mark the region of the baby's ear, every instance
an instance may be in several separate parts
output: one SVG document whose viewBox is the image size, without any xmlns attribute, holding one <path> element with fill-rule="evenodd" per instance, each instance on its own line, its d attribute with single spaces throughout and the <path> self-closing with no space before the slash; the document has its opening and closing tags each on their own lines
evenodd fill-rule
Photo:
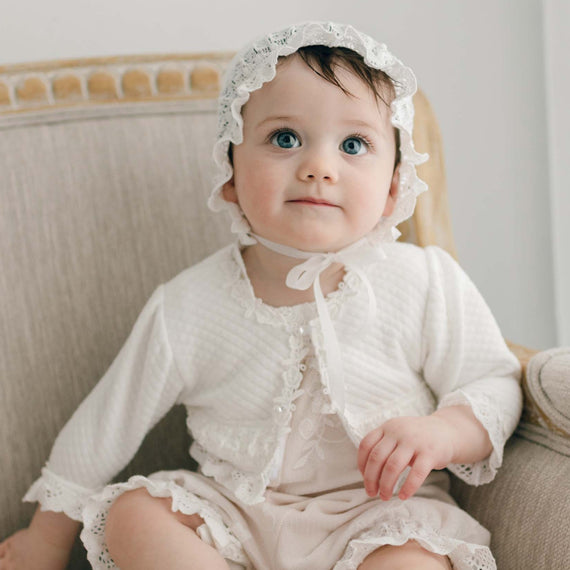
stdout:
<svg viewBox="0 0 570 570">
<path fill-rule="evenodd" d="M 229 202 L 238 203 L 237 193 L 235 187 L 234 176 L 230 180 L 223 184 L 221 193 L 224 200 Z"/>
<path fill-rule="evenodd" d="M 394 171 L 392 180 L 390 186 L 389 193 L 386 200 L 385 207 L 383 212 L 383 216 L 388 217 L 393 213 L 396 204 L 398 193 L 399 184 L 400 176 L 400 165 L 399 163 Z"/>
</svg>

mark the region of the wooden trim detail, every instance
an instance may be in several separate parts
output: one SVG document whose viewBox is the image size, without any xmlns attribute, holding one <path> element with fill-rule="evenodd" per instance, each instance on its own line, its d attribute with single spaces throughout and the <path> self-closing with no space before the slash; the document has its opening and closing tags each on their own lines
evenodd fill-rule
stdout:
<svg viewBox="0 0 570 570">
<path fill-rule="evenodd" d="M 222 75 L 234 53 L 209 54 L 178 54 L 79 59 L 4 66 L 0 67 L 0 113 L 4 114 L 33 109 L 79 105 L 172 99 L 216 98 L 219 92 Z"/>
</svg>

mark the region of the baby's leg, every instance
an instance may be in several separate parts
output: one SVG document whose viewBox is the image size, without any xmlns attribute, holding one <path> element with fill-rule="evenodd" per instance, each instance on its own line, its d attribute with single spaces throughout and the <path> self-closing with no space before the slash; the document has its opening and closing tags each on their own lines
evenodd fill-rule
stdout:
<svg viewBox="0 0 570 570">
<path fill-rule="evenodd" d="M 105 531 L 105 539 L 110 553 L 116 565 L 123 570 L 162 570 L 166 568 L 170 570 L 228 570 L 228 565 L 218 552 L 199 538 L 195 531 L 204 521 L 197 515 L 186 515 L 180 512 L 171 512 L 171 498 L 154 498 L 143 488 L 122 494 L 111 507 L 107 520 Z"/>
<path fill-rule="evenodd" d="M 409 570 L 413 568 L 415 570 L 451 570 L 452 566 L 448 557 L 435 554 L 423 548 L 416 542 L 412 540 L 401 546 L 386 545 L 371 553 L 358 568 L 358 570 Z"/>
</svg>

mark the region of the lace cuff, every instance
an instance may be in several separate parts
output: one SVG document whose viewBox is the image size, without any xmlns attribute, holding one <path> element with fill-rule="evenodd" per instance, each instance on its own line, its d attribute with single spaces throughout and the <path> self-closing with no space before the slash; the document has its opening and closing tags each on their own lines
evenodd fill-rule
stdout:
<svg viewBox="0 0 570 570">
<path fill-rule="evenodd" d="M 497 404 L 486 394 L 469 395 L 460 390 L 446 395 L 439 403 L 438 409 L 451 406 L 466 405 L 470 407 L 477 419 L 487 431 L 493 447 L 491 454 L 487 458 L 472 464 L 450 464 L 446 467 L 450 472 L 469 484 L 477 486 L 491 482 L 494 478 L 498 469 L 502 465 L 504 443 L 502 414 Z"/>
<path fill-rule="evenodd" d="M 42 511 L 47 511 L 62 512 L 75 521 L 82 522 L 82 514 L 84 506 L 88 498 L 94 494 L 95 490 L 82 487 L 71 482 L 57 475 L 44 466 L 41 472 L 41 477 L 35 481 L 26 494 L 23 499 L 24 502 L 40 502 Z"/>
</svg>

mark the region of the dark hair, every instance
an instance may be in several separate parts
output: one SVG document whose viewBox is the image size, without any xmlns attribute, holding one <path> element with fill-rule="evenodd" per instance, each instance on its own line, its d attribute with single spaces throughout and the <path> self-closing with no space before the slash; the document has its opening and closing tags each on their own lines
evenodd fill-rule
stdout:
<svg viewBox="0 0 570 570">
<path fill-rule="evenodd" d="M 342 85 L 335 72 L 335 68 L 343 64 L 365 83 L 369 87 L 376 97 L 389 107 L 391 101 L 395 95 L 394 82 L 384 71 L 372 68 L 367 65 L 361 55 L 350 49 L 342 47 L 331 47 L 320 45 L 312 45 L 299 48 L 296 52 L 311 69 L 322 78 L 336 86 L 348 95 L 353 95 Z"/>
<path fill-rule="evenodd" d="M 367 65 L 361 55 L 350 49 L 342 47 L 330 47 L 322 45 L 312 45 L 302 47 L 289 56 L 281 56 L 278 60 L 278 65 L 292 56 L 298 54 L 308 67 L 325 80 L 341 89 L 347 95 L 353 96 L 340 81 L 335 73 L 336 67 L 343 66 L 349 69 L 369 87 L 377 99 L 381 100 L 389 109 L 391 101 L 395 98 L 395 82 L 384 71 L 372 68 Z M 401 158 L 400 149 L 400 134 L 398 129 L 394 128 L 396 143 L 396 152 L 394 168 L 399 164 Z M 233 146 L 231 142 L 227 153 L 233 166 Z"/>
</svg>

